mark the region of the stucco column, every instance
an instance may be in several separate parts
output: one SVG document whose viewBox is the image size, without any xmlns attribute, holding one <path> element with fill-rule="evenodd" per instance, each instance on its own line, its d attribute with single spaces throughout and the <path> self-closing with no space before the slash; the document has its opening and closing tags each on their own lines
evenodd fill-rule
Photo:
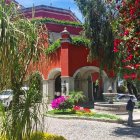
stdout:
<svg viewBox="0 0 140 140">
<path fill-rule="evenodd" d="M 64 76 L 69 76 L 70 75 L 69 60 L 70 62 L 69 57 L 69 53 L 71 41 L 70 37 L 70 33 L 68 32 L 66 28 L 61 32 L 61 61 L 62 59 L 61 64 L 61 75 Z"/>
<path fill-rule="evenodd" d="M 88 99 L 88 80 L 86 79 L 81 79 L 82 89 L 83 92 L 87 99 Z"/>
<path fill-rule="evenodd" d="M 55 80 L 47 80 L 47 95 L 46 93 L 48 100 L 49 104 L 51 100 L 52 101 L 54 98 L 54 92 L 55 94 L 54 88 L 55 90 L 54 84 Z"/>
<path fill-rule="evenodd" d="M 68 95 L 70 91 L 74 91 L 74 78 L 72 77 L 67 77 L 61 76 L 61 83 L 62 91 L 62 95 Z"/>
<path fill-rule="evenodd" d="M 43 90 L 42 88 L 43 95 L 43 99 L 45 99 L 46 101 L 47 97 L 47 80 L 42 80 L 43 88 L 42 86 Z"/>
</svg>

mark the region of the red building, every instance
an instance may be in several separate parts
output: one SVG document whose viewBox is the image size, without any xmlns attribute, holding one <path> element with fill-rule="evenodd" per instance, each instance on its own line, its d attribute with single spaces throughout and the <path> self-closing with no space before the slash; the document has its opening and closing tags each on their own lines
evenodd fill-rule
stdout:
<svg viewBox="0 0 140 140">
<path fill-rule="evenodd" d="M 33 8 L 31 7 L 22 9 L 25 16 L 29 18 L 35 18 L 43 22 L 47 26 L 49 33 L 51 43 L 55 42 L 59 38 L 61 38 L 61 43 L 59 47 L 54 51 L 56 52 L 51 54 L 51 61 L 48 63 L 45 56 L 40 59 L 39 66 L 37 70 L 41 74 L 43 82 L 43 91 L 44 99 L 48 97 L 51 100 L 57 95 L 63 94 L 68 95 L 70 91 L 78 90 L 83 91 L 89 101 L 93 101 L 91 100 L 96 99 L 100 96 L 99 89 L 100 86 L 100 92 L 106 92 L 111 85 L 113 91 L 115 91 L 115 81 L 106 70 L 103 70 L 102 74 L 99 80 L 100 65 L 98 60 L 95 60 L 91 63 L 87 61 L 87 57 L 90 50 L 83 45 L 79 47 L 72 44 L 71 39 L 72 36 L 80 36 L 80 32 L 83 30 L 81 23 L 71 10 L 69 10 L 53 7 L 41 5 Z"/>
</svg>

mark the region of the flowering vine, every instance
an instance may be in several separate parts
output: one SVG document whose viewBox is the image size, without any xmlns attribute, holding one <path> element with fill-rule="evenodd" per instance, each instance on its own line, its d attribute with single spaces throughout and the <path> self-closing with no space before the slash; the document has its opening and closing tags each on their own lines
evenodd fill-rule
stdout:
<svg viewBox="0 0 140 140">
<path fill-rule="evenodd" d="M 125 72 L 125 77 L 127 72 L 127 78 L 133 78 L 131 79 L 139 78 L 140 76 L 140 72 L 139 74 L 140 68 L 140 0 L 116 0 L 116 3 L 117 15 L 112 23 L 116 38 L 115 37 L 114 44 L 114 51 L 116 55 L 117 60 L 116 61 L 116 65 L 117 67 Z"/>
</svg>

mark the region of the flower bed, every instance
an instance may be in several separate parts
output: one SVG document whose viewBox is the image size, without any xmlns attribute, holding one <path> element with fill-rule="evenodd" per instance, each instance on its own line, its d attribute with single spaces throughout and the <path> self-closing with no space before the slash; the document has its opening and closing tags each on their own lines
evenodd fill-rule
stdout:
<svg viewBox="0 0 140 140">
<path fill-rule="evenodd" d="M 36 133 L 32 133 L 31 136 L 30 140 L 67 140 L 62 136 L 60 136 L 52 134 L 40 132 L 34 132 Z M 0 136 L 0 140 L 7 140 L 5 136 Z M 25 140 L 29 140 L 26 138 L 22 139 Z"/>
<path fill-rule="evenodd" d="M 100 113 L 93 111 L 95 110 L 91 110 L 88 108 L 86 108 L 76 105 L 77 102 L 75 102 L 76 97 L 75 99 L 73 96 L 62 96 L 58 98 L 53 100 L 51 104 L 53 110 L 47 112 L 47 116 L 55 117 L 66 118 L 78 118 L 78 117 L 80 118 L 98 120 L 108 120 L 120 122 L 121 121 L 122 123 L 122 121 L 118 116 L 111 114 Z"/>
<path fill-rule="evenodd" d="M 67 109 L 64 111 L 57 109 L 52 110 L 47 112 L 47 116 L 57 117 L 74 118 L 79 118 L 77 117 L 82 118 L 96 120 L 108 120 L 120 122 L 121 121 L 122 123 L 122 120 L 117 116 L 112 114 L 102 113 L 100 111 L 100 113 L 93 111 L 92 112 L 89 108 L 85 108 L 78 106 L 74 106 L 73 109 Z"/>
</svg>

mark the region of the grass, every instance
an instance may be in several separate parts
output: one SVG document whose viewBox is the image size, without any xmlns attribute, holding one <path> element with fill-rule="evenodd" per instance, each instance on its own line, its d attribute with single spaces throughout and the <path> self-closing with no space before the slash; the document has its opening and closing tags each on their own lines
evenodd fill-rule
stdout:
<svg viewBox="0 0 140 140">
<path fill-rule="evenodd" d="M 96 113 L 93 117 L 93 118 L 97 118 L 101 119 L 99 118 L 105 119 L 116 120 L 120 119 L 118 116 L 111 114 L 100 113 Z"/>
<path fill-rule="evenodd" d="M 47 112 L 47 114 L 54 115 L 72 115 L 77 114 L 75 112 L 70 110 L 71 109 L 68 109 L 64 111 L 60 110 L 52 110 Z"/>
<path fill-rule="evenodd" d="M 60 110 L 50 110 L 52 111 L 48 111 L 47 114 L 51 115 L 58 116 L 58 117 L 63 115 L 64 117 L 64 115 L 69 116 L 78 116 L 76 117 L 80 116 L 78 117 L 84 117 L 96 119 L 111 120 L 116 120 L 117 121 L 121 120 L 119 117 L 113 114 L 99 113 L 92 111 L 94 112 L 88 113 L 76 112 L 69 110 L 65 110 L 64 112 Z"/>
</svg>

